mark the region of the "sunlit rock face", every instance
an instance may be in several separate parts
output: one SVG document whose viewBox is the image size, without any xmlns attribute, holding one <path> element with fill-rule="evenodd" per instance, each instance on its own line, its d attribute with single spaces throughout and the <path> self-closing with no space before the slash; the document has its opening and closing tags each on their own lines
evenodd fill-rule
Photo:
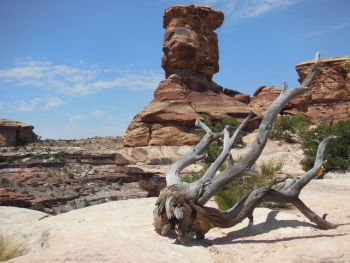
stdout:
<svg viewBox="0 0 350 263">
<path fill-rule="evenodd" d="M 342 57 L 333 57 L 322 59 L 321 62 L 320 74 L 315 79 L 312 90 L 302 97 L 300 98 L 299 105 L 304 106 L 300 108 L 300 113 L 306 116 L 309 121 L 314 124 L 322 123 L 327 124 L 332 124 L 342 120 L 350 119 L 350 56 L 344 56 Z M 312 62 L 310 61 L 300 63 L 295 67 L 299 75 L 300 81 L 303 81 L 310 69 Z M 294 107 L 297 109 L 291 109 L 291 114 L 298 110 L 298 107 Z"/>
<path fill-rule="evenodd" d="M 0 119 L 0 147 L 5 147 L 22 145 L 28 143 L 35 141 L 37 139 L 37 135 L 33 132 L 34 127 L 32 125 L 24 123 L 19 121 L 15 121 L 6 119 Z"/>
<path fill-rule="evenodd" d="M 192 6 L 176 6 L 166 9 L 163 20 L 163 25 L 166 30 L 164 38 L 162 64 L 167 77 L 176 72 L 177 69 L 188 69 L 198 73 L 211 79 L 214 74 L 219 71 L 219 58 L 218 41 L 217 36 L 214 30 L 221 26 L 225 17 L 222 12 L 207 7 L 190 5 Z"/>
<path fill-rule="evenodd" d="M 306 93 L 295 98 L 282 110 L 282 114 L 303 115 L 310 124 L 326 124 L 331 125 L 336 123 L 341 120 L 346 120 L 350 119 L 350 56 L 343 56 L 341 57 L 333 57 L 321 59 L 320 72 L 312 84 L 312 89 Z M 281 89 L 276 87 L 271 87 L 263 86 L 258 88 L 250 99 L 250 105 L 256 114 L 263 115 L 271 104 L 277 97 L 281 93 Z M 304 61 L 295 66 L 299 76 L 300 83 L 304 80 L 313 65 L 313 61 Z"/>
<path fill-rule="evenodd" d="M 225 89 L 212 81 L 212 77 L 219 69 L 219 63 L 218 39 L 214 30 L 222 25 L 224 18 L 223 13 L 208 7 L 189 5 L 179 5 L 167 9 L 164 14 L 163 23 L 165 30 L 163 49 L 162 66 L 165 71 L 165 80 L 161 81 L 154 94 L 154 98 L 144 110 L 136 115 L 127 130 L 124 139 L 124 146 L 171 145 L 192 145 L 198 142 L 199 138 L 194 126 L 195 120 L 204 114 L 214 121 L 227 117 L 234 117 L 241 120 L 250 112 L 249 96 L 229 89 Z"/>
</svg>

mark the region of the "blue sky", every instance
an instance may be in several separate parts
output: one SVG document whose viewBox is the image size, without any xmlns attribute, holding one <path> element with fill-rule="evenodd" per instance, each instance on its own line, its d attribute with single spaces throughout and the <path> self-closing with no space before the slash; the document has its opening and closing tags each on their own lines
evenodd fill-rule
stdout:
<svg viewBox="0 0 350 263">
<path fill-rule="evenodd" d="M 252 94 L 256 88 L 262 85 L 281 85 L 286 80 L 292 88 L 298 84 L 294 65 L 302 61 L 313 58 L 316 51 L 320 50 L 322 57 L 350 55 L 350 0 L 206 0 L 200 1 L 144 0 L 56 0 L 0 0 L 0 118 L 8 118 L 27 122 L 35 125 L 35 132 L 45 138 L 75 138 L 122 135 L 135 114 L 143 109 L 153 97 L 153 93 L 159 81 L 165 76 L 160 66 L 163 35 L 162 20 L 164 9 L 174 4 L 184 3 L 208 5 L 222 10 L 225 14 L 224 25 L 218 30 L 220 57 L 220 72 L 214 76 L 214 81 L 227 88 L 235 89 L 245 93 Z"/>
</svg>

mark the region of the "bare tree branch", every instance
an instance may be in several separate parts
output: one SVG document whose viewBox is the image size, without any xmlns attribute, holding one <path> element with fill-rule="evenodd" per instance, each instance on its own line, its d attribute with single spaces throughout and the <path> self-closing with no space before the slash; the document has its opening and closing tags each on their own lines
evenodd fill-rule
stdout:
<svg viewBox="0 0 350 263">
<path fill-rule="evenodd" d="M 320 61 L 318 52 L 315 58 L 315 62 L 310 72 L 299 88 L 288 91 L 288 86 L 286 82 L 282 91 L 278 98 L 272 103 L 261 122 L 257 136 L 248 153 L 240 162 L 231 165 L 218 175 L 214 176 L 223 162 L 229 157 L 229 153 L 239 133 L 250 119 L 251 114 L 242 122 L 231 137 L 227 127 L 220 133 L 214 134 L 208 126 L 198 120 L 196 125 L 206 131 L 206 135 L 193 149 L 182 158 L 171 165 L 167 174 L 167 187 L 162 190 L 156 203 L 154 214 L 154 223 L 156 231 L 164 236 L 174 229 L 177 235 L 176 241 L 184 244 L 187 232 L 196 232 L 196 239 L 203 239 L 206 233 L 213 227 L 227 228 L 236 225 L 247 217 L 252 224 L 254 209 L 261 203 L 265 201 L 272 201 L 278 203 L 291 203 L 298 209 L 311 221 L 324 230 L 337 227 L 325 220 L 326 214 L 320 217 L 304 204 L 299 198 L 300 191 L 314 178 L 321 174 L 323 170 L 323 158 L 325 149 L 330 140 L 337 137 L 331 136 L 323 140 L 319 145 L 313 168 L 308 171 L 302 176 L 286 183 L 287 178 L 275 179 L 265 186 L 255 189 L 242 198 L 234 207 L 223 213 L 217 209 L 203 206 L 207 201 L 235 178 L 250 169 L 261 153 L 266 144 L 268 134 L 277 115 L 292 98 L 308 90 L 310 85 L 317 74 Z M 204 149 L 219 136 L 224 136 L 222 152 L 200 179 L 190 184 L 181 183 L 179 173 L 186 166 L 202 158 Z M 272 187 L 281 182 L 285 182 L 283 186 L 276 189 Z"/>
<path fill-rule="evenodd" d="M 247 125 L 248 121 L 252 118 L 253 114 L 251 111 L 249 114 L 244 120 L 237 128 L 231 137 L 230 137 L 227 126 L 226 128 L 225 126 L 224 133 L 224 142 L 222 151 L 215 161 L 213 162 L 201 178 L 194 182 L 190 184 L 190 189 L 197 189 L 197 190 L 195 190 L 196 193 L 201 192 L 198 189 L 201 188 L 207 184 L 213 177 L 227 158 L 230 153 L 230 151 L 243 128 Z"/>
<path fill-rule="evenodd" d="M 199 143 L 192 148 L 192 150 L 170 165 L 166 174 L 166 180 L 167 186 L 169 186 L 177 184 L 181 184 L 182 182 L 180 178 L 180 172 L 186 167 L 204 158 L 203 153 L 207 146 L 224 134 L 222 133 L 213 133 L 209 127 L 204 123 L 198 119 L 195 121 L 195 126 L 204 130 L 206 133 Z"/>
<path fill-rule="evenodd" d="M 201 197 L 197 201 L 197 203 L 204 205 L 209 199 L 220 191 L 236 177 L 241 175 L 245 170 L 249 170 L 258 158 L 265 147 L 269 133 L 272 127 L 274 121 L 279 113 L 291 99 L 309 90 L 309 87 L 319 71 L 319 53 L 316 53 L 315 63 L 312 67 L 310 72 L 301 85 L 301 86 L 295 89 L 288 90 L 286 85 L 279 97 L 272 103 L 265 114 L 258 131 L 256 138 L 247 154 L 241 161 L 230 167 L 229 167 L 211 180 L 211 184 L 206 186 Z"/>
</svg>

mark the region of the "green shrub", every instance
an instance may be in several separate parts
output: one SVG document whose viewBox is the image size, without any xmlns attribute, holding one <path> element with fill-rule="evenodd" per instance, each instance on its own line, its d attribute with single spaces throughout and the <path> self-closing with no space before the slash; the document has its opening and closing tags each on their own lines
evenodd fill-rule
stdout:
<svg viewBox="0 0 350 263">
<path fill-rule="evenodd" d="M 70 171 L 67 173 L 68 178 L 70 179 L 74 179 L 75 177 L 74 173 Z"/>
<path fill-rule="evenodd" d="M 309 125 L 308 124 L 304 117 L 300 115 L 282 115 L 284 116 L 279 116 L 274 123 L 270 134 L 270 138 L 277 140 L 282 140 L 291 143 L 295 142 L 295 136 L 299 137 L 300 138 L 307 129 Z"/>
<path fill-rule="evenodd" d="M 36 204 L 32 206 L 31 205 L 31 209 L 40 211 L 44 211 L 44 209 L 45 207 L 43 203 L 38 203 Z"/>
<path fill-rule="evenodd" d="M 313 167 L 318 146 L 321 141 L 325 138 L 331 135 L 339 136 L 339 138 L 332 140 L 328 145 L 325 151 L 324 158 L 324 162 L 325 170 L 328 171 L 334 169 L 348 169 L 350 166 L 350 119 L 345 121 L 339 121 L 336 125 L 332 126 L 322 124 L 316 127 L 305 132 L 302 137 L 303 143 L 302 143 L 305 156 L 304 160 L 302 160 L 303 169 L 306 171 Z"/>
<path fill-rule="evenodd" d="M 202 174 L 203 176 L 205 172 L 209 167 L 209 166 L 207 163 L 201 170 L 197 172 L 193 172 L 189 175 L 186 175 L 181 177 L 182 181 L 190 183 L 195 181 L 202 177 Z"/>
<path fill-rule="evenodd" d="M 64 162 L 66 158 L 66 157 L 65 153 L 61 152 L 58 152 L 58 153 L 54 155 L 54 159 L 58 160 L 56 161 Z"/>
<path fill-rule="evenodd" d="M 26 253 L 28 249 L 27 250 L 27 245 L 25 242 L 21 242 L 17 240 L 13 237 L 7 236 L 1 233 L 0 234 L 0 262 L 9 260 L 16 257 L 20 256 Z"/>
<path fill-rule="evenodd" d="M 227 186 L 224 190 L 220 192 L 215 196 L 215 200 L 220 210 L 224 211 L 232 207 L 242 198 L 252 190 L 265 185 L 274 178 L 277 176 L 277 172 L 281 170 L 284 164 L 281 160 L 277 161 L 262 162 L 259 167 L 260 175 L 256 176 L 244 176 L 235 181 Z"/>
<path fill-rule="evenodd" d="M 262 162 L 259 167 L 260 175 L 256 176 L 249 176 L 247 175 L 242 177 L 230 184 L 222 191 L 217 194 L 214 199 L 218 206 L 220 210 L 224 211 L 232 207 L 242 198 L 248 193 L 254 189 L 265 185 L 274 178 L 275 178 L 278 172 L 283 168 L 284 162 L 280 160 L 276 161 Z M 183 176 L 182 180 L 189 183 L 198 180 L 205 172 L 210 165 L 206 164 L 203 169 L 198 172 L 194 172 L 189 175 Z M 220 170 L 226 169 L 224 163 L 220 168 Z"/>
<path fill-rule="evenodd" d="M 84 207 L 88 207 L 92 205 L 91 204 L 87 199 L 84 199 L 83 202 L 84 203 Z"/>
<path fill-rule="evenodd" d="M 227 124 L 228 125 L 234 127 L 231 129 L 236 129 L 239 125 L 240 124 L 236 119 L 229 117 L 224 117 L 223 119 L 216 121 L 212 120 L 208 115 L 203 114 L 202 117 L 202 122 L 203 122 L 214 132 L 221 132 Z M 222 142 L 218 140 L 216 140 L 216 141 L 209 145 L 204 152 L 206 156 L 204 160 L 205 164 L 209 164 L 216 160 L 217 156 L 220 154 L 222 147 Z M 236 144 L 243 144 L 242 138 L 239 134 L 239 136 L 236 141 Z M 201 136 L 202 137 L 204 136 L 204 132 Z"/>
<path fill-rule="evenodd" d="M 11 182 L 6 178 L 1 178 L 0 181 L 0 187 L 7 187 L 11 185 Z"/>
<path fill-rule="evenodd" d="M 78 155 L 76 156 L 75 157 L 76 162 L 81 163 L 81 157 Z"/>
</svg>

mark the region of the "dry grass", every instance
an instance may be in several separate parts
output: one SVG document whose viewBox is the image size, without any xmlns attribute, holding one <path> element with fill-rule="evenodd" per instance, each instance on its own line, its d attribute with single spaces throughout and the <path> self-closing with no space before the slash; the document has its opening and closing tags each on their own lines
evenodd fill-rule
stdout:
<svg viewBox="0 0 350 263">
<path fill-rule="evenodd" d="M 28 248 L 27 244 L 23 241 L 19 241 L 19 240 L 12 236 L 5 235 L 1 233 L 0 234 L 0 262 L 6 261 L 13 258 L 20 256 L 26 253 L 28 249 Z"/>
</svg>

